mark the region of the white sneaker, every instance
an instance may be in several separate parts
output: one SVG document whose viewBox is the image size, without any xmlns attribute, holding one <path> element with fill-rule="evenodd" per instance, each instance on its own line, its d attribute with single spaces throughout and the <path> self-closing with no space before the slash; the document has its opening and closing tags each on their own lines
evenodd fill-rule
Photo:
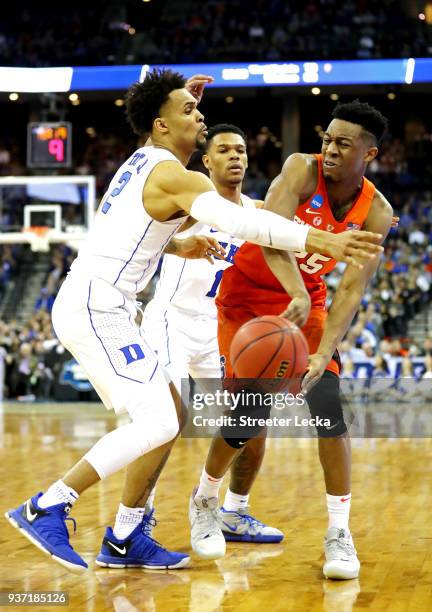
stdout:
<svg viewBox="0 0 432 612">
<path fill-rule="evenodd" d="M 216 497 L 210 498 L 203 496 L 195 496 L 195 489 L 190 499 L 189 514 L 189 518 L 191 526 L 191 545 L 194 552 L 200 557 L 204 559 L 217 559 L 223 557 L 226 551 L 225 539 L 218 524 L 218 500 Z"/>
<path fill-rule="evenodd" d="M 326 561 L 323 567 L 323 573 L 326 578 L 341 579 L 353 579 L 358 577 L 360 569 L 360 565 L 351 535 L 348 531 L 335 527 L 328 529 L 324 542 L 324 548 Z"/>
</svg>

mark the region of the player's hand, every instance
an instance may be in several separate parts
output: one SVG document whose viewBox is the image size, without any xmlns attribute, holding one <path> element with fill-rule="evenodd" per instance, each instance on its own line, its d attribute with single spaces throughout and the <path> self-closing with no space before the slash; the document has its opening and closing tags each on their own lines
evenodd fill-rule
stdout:
<svg viewBox="0 0 432 612">
<path fill-rule="evenodd" d="M 382 253 L 384 249 L 380 244 L 382 240 L 383 236 L 380 234 L 364 231 L 353 230 L 355 231 L 347 231 L 337 234 L 333 234 L 327 233 L 325 239 L 326 243 L 322 252 L 339 261 L 350 264 L 359 269 L 363 269 L 364 265 Z"/>
<path fill-rule="evenodd" d="M 202 98 L 205 86 L 213 82 L 214 80 L 213 76 L 197 74 L 188 79 L 185 85 L 186 89 L 192 94 L 199 104 Z"/>
<path fill-rule="evenodd" d="M 394 216 L 392 217 L 391 228 L 394 229 L 398 228 L 399 224 L 399 222 L 400 218 L 398 216 Z"/>
<path fill-rule="evenodd" d="M 306 374 L 303 379 L 301 388 L 302 392 L 306 395 L 321 378 L 329 362 L 329 358 L 325 356 L 318 353 L 316 353 L 309 356 L 308 366 Z"/>
<path fill-rule="evenodd" d="M 293 297 L 288 307 L 281 315 L 283 317 L 288 319 L 295 324 L 300 327 L 304 326 L 309 316 L 311 306 L 311 302 L 310 297 L 308 293 L 305 293 L 298 296 Z"/>
<path fill-rule="evenodd" d="M 191 259 L 198 259 L 203 258 L 207 260 L 210 264 L 214 264 L 212 257 L 219 259 L 225 259 L 226 252 L 215 238 L 204 236 L 193 236 L 182 240 L 178 239 L 176 243 L 177 247 L 177 255 L 184 258 Z"/>
</svg>

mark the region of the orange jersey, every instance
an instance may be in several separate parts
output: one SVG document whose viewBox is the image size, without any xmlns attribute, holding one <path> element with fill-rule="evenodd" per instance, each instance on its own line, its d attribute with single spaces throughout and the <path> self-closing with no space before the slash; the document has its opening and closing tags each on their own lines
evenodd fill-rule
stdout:
<svg viewBox="0 0 432 612">
<path fill-rule="evenodd" d="M 238 251 L 234 259 L 234 265 L 224 272 L 217 300 L 218 306 L 227 307 L 250 303 L 288 304 L 290 299 L 280 283 L 267 266 L 260 246 L 245 242 Z M 366 220 L 375 192 L 375 186 L 368 179 L 363 178 L 362 188 L 351 208 L 342 221 L 338 221 L 334 218 L 328 197 L 322 166 L 322 155 L 315 155 L 318 162 L 318 183 L 313 195 L 298 206 L 295 217 L 296 222 L 334 233 L 361 228 Z M 332 271 L 337 261 L 327 256 L 296 251 L 295 255 L 306 287 L 311 297 L 313 309 L 325 309 L 326 293 L 326 286 L 322 277 Z"/>
</svg>

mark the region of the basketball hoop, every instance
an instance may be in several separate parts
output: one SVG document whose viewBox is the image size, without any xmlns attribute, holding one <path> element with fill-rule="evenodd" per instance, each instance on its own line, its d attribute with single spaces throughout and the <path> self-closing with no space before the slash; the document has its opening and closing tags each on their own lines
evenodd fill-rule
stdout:
<svg viewBox="0 0 432 612">
<path fill-rule="evenodd" d="M 28 236 L 32 252 L 48 252 L 50 248 L 49 234 L 52 228 L 45 226 L 32 226 L 23 229 L 24 233 Z"/>
</svg>

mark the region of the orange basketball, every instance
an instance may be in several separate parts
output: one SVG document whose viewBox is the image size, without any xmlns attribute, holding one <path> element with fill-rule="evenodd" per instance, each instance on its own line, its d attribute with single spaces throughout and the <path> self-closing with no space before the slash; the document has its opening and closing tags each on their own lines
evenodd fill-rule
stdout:
<svg viewBox="0 0 432 612">
<path fill-rule="evenodd" d="M 263 316 L 251 320 L 244 324 L 236 333 L 230 346 L 230 356 L 233 369 L 236 377 L 246 379 L 269 379 L 264 382 L 265 390 L 279 392 L 290 390 L 291 381 L 296 392 L 300 389 L 299 382 L 306 370 L 309 352 L 306 340 L 302 332 L 295 324 L 284 318 L 277 316 Z"/>
</svg>

